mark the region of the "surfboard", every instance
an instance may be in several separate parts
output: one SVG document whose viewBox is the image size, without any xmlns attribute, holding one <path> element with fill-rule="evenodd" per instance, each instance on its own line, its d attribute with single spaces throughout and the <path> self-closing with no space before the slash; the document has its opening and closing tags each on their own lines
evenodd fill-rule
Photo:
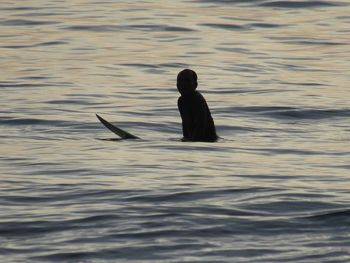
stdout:
<svg viewBox="0 0 350 263">
<path fill-rule="evenodd" d="M 120 128 L 119 128 L 107 121 L 97 114 L 96 115 L 97 117 L 102 124 L 111 131 L 122 138 L 123 139 L 140 139 L 140 138 L 125 131 Z"/>
</svg>

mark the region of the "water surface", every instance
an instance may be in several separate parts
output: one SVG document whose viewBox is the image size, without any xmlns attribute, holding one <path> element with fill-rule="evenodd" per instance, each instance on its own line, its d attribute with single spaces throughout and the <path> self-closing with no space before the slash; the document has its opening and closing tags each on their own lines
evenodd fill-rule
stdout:
<svg viewBox="0 0 350 263">
<path fill-rule="evenodd" d="M 0 51 L 1 67 L 0 90 L 0 168 L 0 259 L 4 262 L 237 262 L 348 262 L 350 258 L 350 177 L 349 43 L 350 7 L 346 1 L 242 1 L 238 0 L 150 1 L 3 1 L 0 5 Z M 175 85 L 177 72 L 187 67 L 194 69 L 199 77 L 199 89 L 207 99 L 221 139 L 216 143 L 181 143 L 181 125 L 176 103 L 178 96 Z M 143 139 L 139 140 L 110 141 L 116 137 L 102 126 L 95 117 L 96 113 Z"/>
</svg>

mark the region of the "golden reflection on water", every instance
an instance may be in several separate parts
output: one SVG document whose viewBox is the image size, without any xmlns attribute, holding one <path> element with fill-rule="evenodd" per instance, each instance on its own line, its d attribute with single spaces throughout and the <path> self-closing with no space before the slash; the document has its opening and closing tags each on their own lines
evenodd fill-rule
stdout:
<svg viewBox="0 0 350 263">
<path fill-rule="evenodd" d="M 290 129 L 293 125 L 257 117 L 253 119 L 242 116 L 229 117 L 217 114 L 215 110 L 227 107 L 271 106 L 348 108 L 349 66 L 350 57 L 348 28 L 350 22 L 336 17 L 348 16 L 349 8 L 339 7 L 303 11 L 299 12 L 257 7 L 251 8 L 226 5 L 215 7 L 208 4 L 188 3 L 165 1 L 158 3 L 139 2 L 135 3 L 122 2 L 102 5 L 88 4 L 84 1 L 71 1 L 69 6 L 57 4 L 57 15 L 29 17 L 33 20 L 55 22 L 39 26 L 1 26 L 1 56 L 4 61 L 0 67 L 4 82 L 28 83 L 28 77 L 42 77 L 47 79 L 31 79 L 31 84 L 48 83 L 48 87 L 6 91 L 6 97 L 0 100 L 1 107 L 18 116 L 89 123 L 97 122 L 94 116 L 96 112 L 110 114 L 110 119 L 122 122 L 172 123 L 177 125 L 180 133 L 180 122 L 176 107 L 177 92 L 175 88 L 175 76 L 182 67 L 190 67 L 198 71 L 200 87 L 208 101 L 218 126 L 258 128 L 266 130 Z M 308 155 L 287 154 L 265 155 L 248 148 L 276 148 L 346 152 L 349 145 L 335 139 L 339 136 L 348 137 L 348 133 L 329 124 L 317 127 L 317 123 L 300 127 L 298 122 L 295 128 L 304 131 L 309 129 L 320 137 L 298 139 L 298 135 L 288 138 L 283 135 L 249 134 L 221 131 L 224 136 L 233 137 L 234 141 L 207 146 L 211 148 L 228 148 L 226 153 L 198 149 L 192 150 L 180 142 L 172 143 L 185 149 L 177 151 L 164 151 L 166 159 L 162 159 L 159 149 L 168 148 L 167 141 L 152 150 L 152 140 L 141 148 L 130 149 L 134 142 L 112 143 L 95 141 L 95 137 L 102 137 L 101 133 L 94 130 L 88 134 L 70 135 L 66 129 L 61 136 L 77 136 L 76 140 L 60 141 L 37 149 L 31 148 L 35 142 L 30 139 L 21 145 L 6 140 L 0 151 L 9 156 L 34 155 L 43 162 L 62 163 L 73 167 L 88 162 L 90 168 L 98 167 L 107 174 L 124 166 L 126 175 L 104 176 L 102 180 L 112 182 L 123 187 L 133 187 L 141 181 L 146 184 L 167 184 L 161 177 L 166 176 L 180 184 L 189 182 L 216 186 L 257 184 L 255 174 L 272 175 L 280 174 L 294 176 L 291 180 L 285 178 L 277 184 L 304 188 L 311 187 L 309 181 L 295 179 L 294 175 L 317 175 L 323 178 L 329 176 L 331 169 L 324 163 L 344 164 L 344 158 L 325 155 Z M 336 182 L 312 180 L 312 187 L 322 189 L 346 189 L 349 185 Z M 135 127 L 133 131 L 141 133 L 146 137 L 164 136 L 161 131 L 150 131 L 143 127 Z M 3 13 L 3 20 L 19 19 L 29 10 Z M 51 101 L 68 99 L 85 99 L 79 104 L 47 104 Z M 157 25 L 179 27 L 187 30 L 173 31 L 151 27 Z M 78 26 L 101 26 L 101 30 L 73 30 Z M 273 24 L 277 27 L 255 27 L 254 23 Z M 77 179 L 73 178 L 52 177 L 53 182 Z M 90 145 L 98 144 L 103 148 L 89 152 Z M 36 127 L 24 127 L 17 136 L 27 129 L 34 132 Z M 51 41 L 61 41 L 62 44 L 42 45 Z M 67 159 L 67 154 L 77 161 L 70 164 Z M 183 175 L 182 166 L 186 167 L 186 176 L 178 176 L 177 172 Z M 223 90 L 242 91 L 235 93 L 222 93 Z M 38 1 L 37 6 L 45 6 L 46 1 Z M 23 2 L 14 2 L 13 7 L 20 7 Z M 247 27 L 247 29 L 237 29 L 231 25 Z M 213 169 L 217 163 L 221 163 L 221 169 Z M 339 168 L 336 173 L 341 174 L 347 170 Z M 146 163 L 154 168 L 143 167 Z M 313 41 L 319 44 L 302 43 Z M 81 137 L 91 139 L 81 141 Z M 265 184 L 273 182 L 266 179 Z"/>
</svg>

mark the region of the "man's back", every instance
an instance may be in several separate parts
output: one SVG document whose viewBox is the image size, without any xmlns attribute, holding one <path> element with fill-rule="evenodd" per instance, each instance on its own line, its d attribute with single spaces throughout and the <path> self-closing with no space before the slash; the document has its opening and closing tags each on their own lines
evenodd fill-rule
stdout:
<svg viewBox="0 0 350 263">
<path fill-rule="evenodd" d="M 214 122 L 207 104 L 203 96 L 199 92 L 195 91 L 189 94 L 183 95 L 178 99 L 178 107 L 181 115 L 182 121 L 183 132 L 184 140 L 197 141 L 202 141 L 211 142 L 216 141 L 218 137 L 216 133 Z"/>
</svg>

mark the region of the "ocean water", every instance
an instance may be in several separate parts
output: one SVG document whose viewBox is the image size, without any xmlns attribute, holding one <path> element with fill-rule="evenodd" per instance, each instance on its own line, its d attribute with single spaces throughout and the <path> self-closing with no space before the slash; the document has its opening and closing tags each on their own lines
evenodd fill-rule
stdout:
<svg viewBox="0 0 350 263">
<path fill-rule="evenodd" d="M 349 1 L 268 0 L 116 1 L 42 1 L 5 1 L 0 2 L 0 141 L 0 262 L 350 262 L 350 17 Z M 181 142 L 181 122 L 177 107 L 176 74 L 184 68 L 194 69 L 199 77 L 199 89 L 207 100 L 221 138 L 217 143 Z M 138 140 L 119 140 L 96 119 L 95 112 L 124 129 L 142 138 Z"/>
</svg>

